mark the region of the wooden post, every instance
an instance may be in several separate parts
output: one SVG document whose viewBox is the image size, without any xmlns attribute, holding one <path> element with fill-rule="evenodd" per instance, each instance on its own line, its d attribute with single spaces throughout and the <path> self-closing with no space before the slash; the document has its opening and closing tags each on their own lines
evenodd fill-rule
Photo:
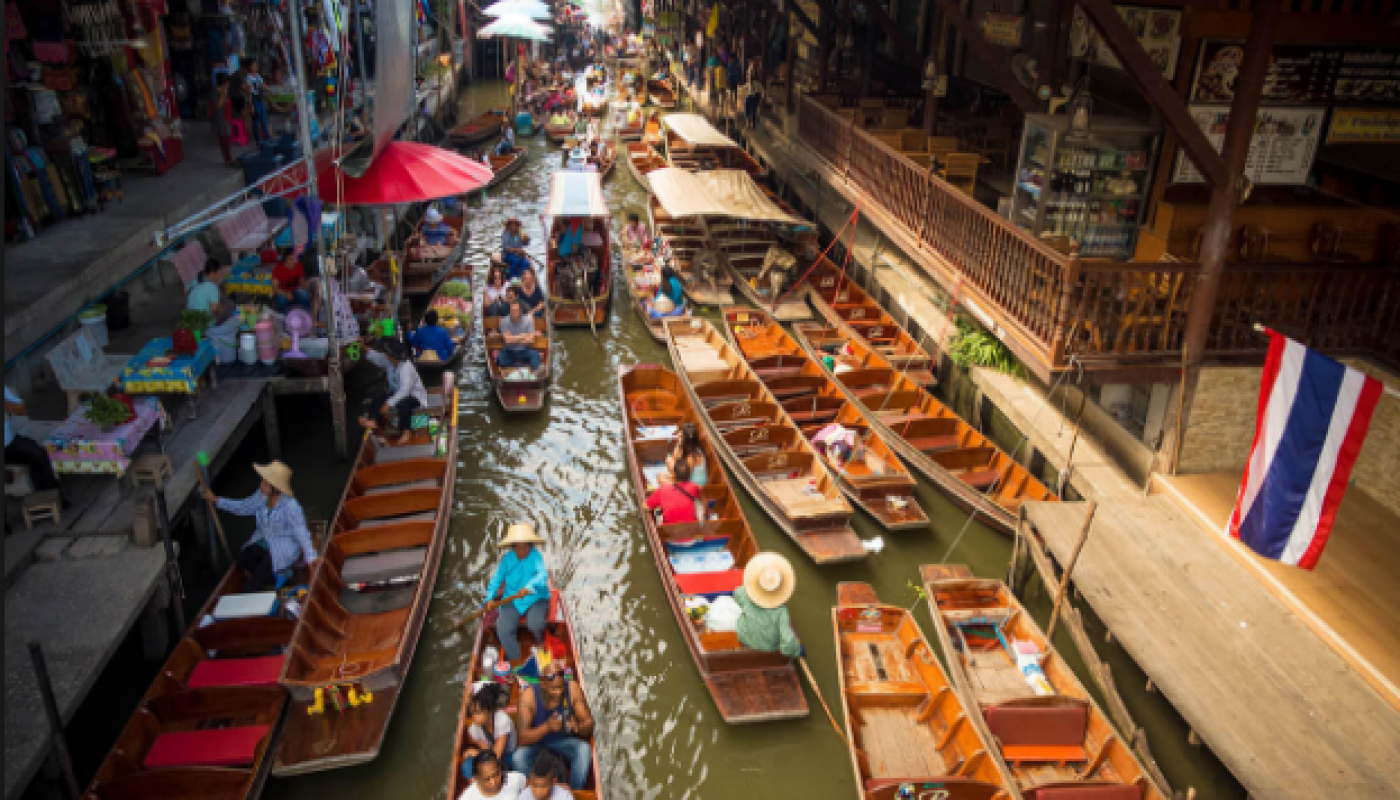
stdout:
<svg viewBox="0 0 1400 800">
<path fill-rule="evenodd" d="M 1050 349 L 1050 360 L 1052 369 L 1063 368 L 1065 353 L 1070 343 L 1067 339 L 1067 332 L 1073 321 L 1070 318 L 1070 307 L 1074 299 L 1080 264 L 1080 243 L 1072 240 L 1068 260 L 1060 289 L 1061 293 L 1056 311 Z"/>
<path fill-rule="evenodd" d="M 1175 476 L 1179 467 L 1180 453 L 1184 444 L 1185 412 L 1186 408 L 1185 404 L 1188 384 L 1190 345 L 1184 343 L 1182 355 L 1182 373 L 1179 387 L 1178 408 L 1178 414 L 1176 422 L 1174 447 L 1171 460 L 1171 474 Z"/>
<path fill-rule="evenodd" d="M 40 695 L 50 727 L 50 745 L 58 755 L 66 786 L 71 798 L 77 800 L 82 796 L 64 731 L 64 724 L 46 665 L 46 661 L 40 643 L 36 641 L 29 641 L 28 648 Z"/>
<path fill-rule="evenodd" d="M 1023 556 L 1025 529 L 1025 517 L 1024 504 L 1018 506 L 1014 540 L 1013 541 L 1013 552 L 1008 567 L 1006 582 L 1012 593 L 1016 593 L 1020 569 L 1020 563 Z"/>
<path fill-rule="evenodd" d="M 280 430 L 277 414 L 275 397 L 270 384 L 265 387 L 261 398 L 263 422 L 269 456 L 273 459 L 281 459 Z"/>
<path fill-rule="evenodd" d="M 1090 500 L 1079 536 L 1070 558 L 1063 568 L 1063 572 L 1053 605 L 1052 612 L 1046 631 L 1046 641 L 1052 640 L 1054 632 L 1059 620 L 1073 569 L 1076 565 L 1087 539 L 1097 507 L 1096 500 Z"/>
</svg>

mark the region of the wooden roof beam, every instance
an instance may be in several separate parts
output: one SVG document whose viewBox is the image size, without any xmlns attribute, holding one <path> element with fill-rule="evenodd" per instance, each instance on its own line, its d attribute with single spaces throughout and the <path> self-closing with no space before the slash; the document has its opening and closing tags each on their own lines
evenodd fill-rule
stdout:
<svg viewBox="0 0 1400 800">
<path fill-rule="evenodd" d="M 978 62 L 991 72 L 997 88 L 1006 93 L 1023 112 L 1032 113 L 1040 110 L 1040 104 L 1033 93 L 1019 82 L 1010 69 L 1009 57 L 999 52 L 983 38 L 982 32 L 964 13 L 955 0 L 935 0 L 948 22 L 956 28 Z"/>
<path fill-rule="evenodd" d="M 1080 6 L 1095 25 L 1118 60 L 1138 84 L 1175 133 L 1182 148 L 1213 188 L 1224 186 L 1230 180 L 1224 160 L 1192 118 L 1185 104 L 1164 78 L 1160 70 L 1148 56 L 1137 39 L 1117 12 L 1111 0 L 1078 0 Z M 953 0 L 938 0 L 942 4 Z"/>
</svg>

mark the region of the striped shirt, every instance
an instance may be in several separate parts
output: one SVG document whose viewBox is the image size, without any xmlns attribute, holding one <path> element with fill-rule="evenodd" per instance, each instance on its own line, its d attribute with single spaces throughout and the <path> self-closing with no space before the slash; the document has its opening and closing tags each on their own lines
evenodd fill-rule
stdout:
<svg viewBox="0 0 1400 800">
<path fill-rule="evenodd" d="M 294 498 L 282 496 L 274 507 L 268 509 L 266 496 L 259 491 L 240 501 L 221 497 L 218 502 L 219 509 L 235 515 L 256 517 L 256 531 L 245 547 L 262 542 L 268 549 L 272 559 L 274 571 L 279 572 L 294 566 L 303 554 L 308 564 L 317 557 L 301 506 Z"/>
</svg>

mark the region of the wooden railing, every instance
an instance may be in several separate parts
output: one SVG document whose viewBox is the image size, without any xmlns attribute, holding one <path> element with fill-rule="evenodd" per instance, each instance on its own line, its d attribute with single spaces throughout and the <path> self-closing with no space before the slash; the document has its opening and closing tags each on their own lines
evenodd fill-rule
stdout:
<svg viewBox="0 0 1400 800">
<path fill-rule="evenodd" d="M 799 108 L 799 137 L 859 191 L 863 204 L 897 224 L 917 248 L 932 251 L 961 291 L 992 308 L 987 309 L 1013 336 L 1006 340 L 1034 371 L 1047 375 L 1067 369 L 1073 356 L 1088 368 L 1179 363 L 1188 312 L 1200 265 L 1173 261 L 1124 263 L 1080 258 L 1051 248 L 855 125 L 806 97 Z M 1257 322 L 1287 333 L 1315 347 L 1341 353 L 1367 353 L 1400 363 L 1400 269 L 1372 264 L 1227 265 L 1212 321 L 1207 350 L 1211 354 L 1259 356 L 1267 342 L 1253 327 Z"/>
</svg>

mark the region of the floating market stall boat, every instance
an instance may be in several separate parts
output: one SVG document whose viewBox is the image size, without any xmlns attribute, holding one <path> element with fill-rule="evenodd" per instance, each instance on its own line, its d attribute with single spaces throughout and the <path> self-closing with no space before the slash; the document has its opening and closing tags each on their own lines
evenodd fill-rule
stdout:
<svg viewBox="0 0 1400 800">
<path fill-rule="evenodd" d="M 547 220 L 549 242 L 546 257 L 546 291 L 548 295 L 547 310 L 553 327 L 592 327 L 606 323 L 611 308 L 613 271 L 611 214 L 601 191 L 601 174 L 594 172 L 561 171 L 554 174 L 549 198 L 542 216 Z"/>
</svg>

